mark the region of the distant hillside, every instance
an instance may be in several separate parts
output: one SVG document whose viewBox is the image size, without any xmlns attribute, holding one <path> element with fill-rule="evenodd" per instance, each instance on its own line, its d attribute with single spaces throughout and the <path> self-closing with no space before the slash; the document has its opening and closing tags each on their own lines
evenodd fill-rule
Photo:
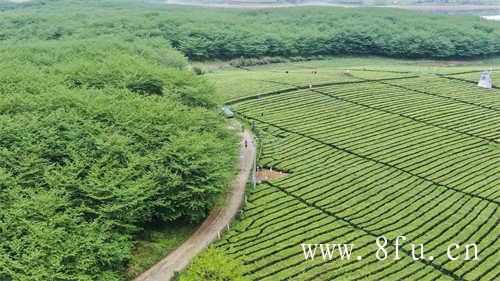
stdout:
<svg viewBox="0 0 500 281">
<path fill-rule="evenodd" d="M 198 60 L 275 57 L 313 57 L 333 55 L 376 55 L 413 58 L 467 58 L 500 54 L 500 27 L 496 21 L 489 21 L 473 15 L 441 15 L 396 9 L 380 8 L 341 8 L 307 7 L 288 9 L 249 10 L 245 9 L 212 9 L 154 4 L 148 4 L 138 1 L 33 1 L 27 4 L 10 4 L 16 8 L 0 5 L 0 12 L 4 7 L 6 12 L 0 14 L 0 40 L 23 40 L 27 39 L 58 40 L 70 38 L 92 38 L 98 35 L 118 35 L 126 37 L 153 38 L 166 39 L 177 49 L 193 60 Z"/>
<path fill-rule="evenodd" d="M 167 2 L 181 2 L 202 3 L 206 4 L 215 3 L 235 4 L 242 3 L 246 4 L 250 3 L 267 4 L 308 4 L 306 3 L 317 4 L 322 3 L 329 4 L 352 5 L 366 5 L 370 6 L 385 5 L 390 5 L 425 4 L 457 5 L 464 4 L 500 4 L 500 0 L 178 0 L 167 0 Z M 158 3 L 162 1 L 154 1 Z"/>
</svg>

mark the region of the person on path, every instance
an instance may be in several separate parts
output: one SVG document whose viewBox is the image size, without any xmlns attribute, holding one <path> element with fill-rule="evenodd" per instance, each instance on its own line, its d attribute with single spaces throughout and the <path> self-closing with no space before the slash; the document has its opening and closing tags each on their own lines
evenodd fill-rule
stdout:
<svg viewBox="0 0 500 281">
<path fill-rule="evenodd" d="M 245 149 L 246 148 L 248 147 L 248 143 L 246 139 L 244 142 Z"/>
</svg>

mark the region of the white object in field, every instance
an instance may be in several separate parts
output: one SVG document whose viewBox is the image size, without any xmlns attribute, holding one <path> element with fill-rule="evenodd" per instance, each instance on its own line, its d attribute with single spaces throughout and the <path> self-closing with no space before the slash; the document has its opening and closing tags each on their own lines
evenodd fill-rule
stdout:
<svg viewBox="0 0 500 281">
<path fill-rule="evenodd" d="M 309 89 L 312 89 L 312 84 L 310 82 L 309 87 Z"/>
<path fill-rule="evenodd" d="M 491 16 L 484 16 L 482 17 L 489 20 L 493 20 L 500 21 L 500 15 L 493 15 Z"/>
<path fill-rule="evenodd" d="M 224 114 L 227 118 L 231 118 L 234 117 L 234 114 L 231 107 L 225 106 L 224 105 L 221 109 Z"/>
<path fill-rule="evenodd" d="M 492 72 L 491 70 L 487 70 L 482 73 L 478 82 L 478 87 L 488 88 L 492 88 L 492 80 L 491 75 L 492 77 Z"/>
</svg>

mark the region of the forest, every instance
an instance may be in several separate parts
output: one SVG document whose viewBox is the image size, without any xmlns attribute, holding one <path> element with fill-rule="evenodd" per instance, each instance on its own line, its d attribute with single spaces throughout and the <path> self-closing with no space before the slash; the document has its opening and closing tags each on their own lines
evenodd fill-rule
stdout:
<svg viewBox="0 0 500 281">
<path fill-rule="evenodd" d="M 336 55 L 376 55 L 411 58 L 468 58 L 500 54 L 500 24 L 472 15 L 444 15 L 394 9 L 374 8 L 335 8 L 313 7 L 259 10 L 221 9 L 210 9 L 170 5 L 145 3 L 138 1 L 80 1 L 42 0 L 21 4 L 5 4 L 0 7 L 3 11 L 0 21 L 0 40 L 13 41 L 30 39 L 57 40 L 72 38 L 91 38 L 102 35 L 111 34 L 127 38 L 159 38 L 169 41 L 171 45 L 193 60 L 201 60 L 271 57 L 304 57 Z"/>
<path fill-rule="evenodd" d="M 184 221 L 199 222 L 210 211 L 217 196 L 222 193 L 233 172 L 236 138 L 226 130 L 217 109 L 213 88 L 197 76 L 184 70 L 187 60 L 164 41 L 126 40 L 110 36 L 81 40 L 35 41 L 0 45 L 0 202 L 0 280 L 124 280 L 123 272 L 133 252 L 135 236 L 150 224 Z"/>
</svg>

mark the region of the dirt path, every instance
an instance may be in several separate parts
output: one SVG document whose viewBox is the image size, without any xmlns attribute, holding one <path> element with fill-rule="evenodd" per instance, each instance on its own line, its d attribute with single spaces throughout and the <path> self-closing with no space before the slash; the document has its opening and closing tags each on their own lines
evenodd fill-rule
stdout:
<svg viewBox="0 0 500 281">
<path fill-rule="evenodd" d="M 227 225 L 231 222 L 239 210 L 244 197 L 246 184 L 252 169 L 256 151 L 255 145 L 252 139 L 253 137 L 250 131 L 246 130 L 240 134 L 242 136 L 240 156 L 238 166 L 240 170 L 232 184 L 232 190 L 231 194 L 227 200 L 227 204 L 223 208 L 216 207 L 198 229 L 190 238 L 177 248 L 171 252 L 161 261 L 135 279 L 133 281 L 166 281 L 171 279 L 175 273 L 181 271 L 188 266 L 191 261 L 198 253 L 211 244 L 214 240 L 218 238 L 218 233 L 222 233 L 227 229 Z M 246 139 L 248 147 L 243 146 Z"/>
</svg>

